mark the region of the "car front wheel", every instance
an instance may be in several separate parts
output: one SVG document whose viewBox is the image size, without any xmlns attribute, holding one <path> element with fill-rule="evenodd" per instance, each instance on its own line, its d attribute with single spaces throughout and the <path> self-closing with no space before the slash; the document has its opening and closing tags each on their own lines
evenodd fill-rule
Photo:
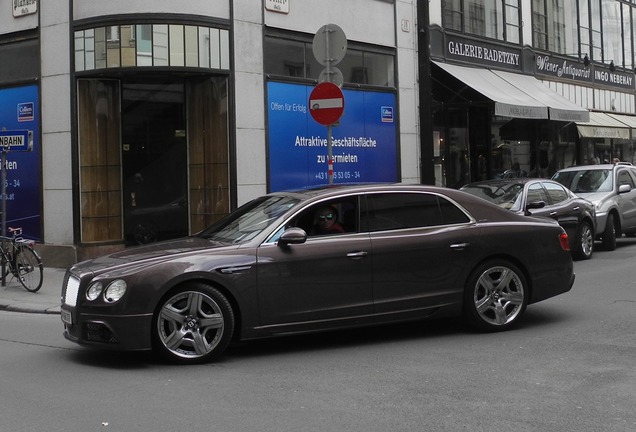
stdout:
<svg viewBox="0 0 636 432">
<path fill-rule="evenodd" d="M 221 354 L 230 342 L 234 330 L 235 320 L 233 312 L 228 300 L 219 290 L 200 283 L 192 283 L 182 289 L 172 293 L 162 300 L 155 314 L 153 324 L 153 346 L 163 357 L 172 362 L 185 364 L 190 363 L 199 363 L 209 361 Z"/>
<path fill-rule="evenodd" d="M 520 269 L 510 262 L 503 260 L 497 260 L 484 263 L 474 270 L 468 280 L 465 291 L 464 304 L 464 316 L 470 326 L 483 331 L 500 331 L 509 329 L 516 324 L 523 314 L 527 306 L 529 296 L 527 283 Z"/>
<path fill-rule="evenodd" d="M 592 255 L 593 251 L 594 238 L 594 234 L 590 225 L 588 222 L 583 221 L 580 225 L 577 231 L 576 237 L 572 246 L 572 253 L 573 257 L 577 259 L 582 260 L 590 259 Z"/>
</svg>

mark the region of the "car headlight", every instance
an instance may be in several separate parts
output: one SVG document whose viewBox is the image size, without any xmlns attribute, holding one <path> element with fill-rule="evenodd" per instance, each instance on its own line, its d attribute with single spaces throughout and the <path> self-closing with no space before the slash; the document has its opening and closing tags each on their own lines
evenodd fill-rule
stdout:
<svg viewBox="0 0 636 432">
<path fill-rule="evenodd" d="M 86 297 L 89 301 L 93 301 L 99 297 L 103 290 L 103 286 L 101 282 L 93 282 L 89 287 L 86 293 Z"/>
<path fill-rule="evenodd" d="M 107 287 L 104 292 L 104 298 L 106 302 L 112 303 L 117 301 L 121 299 L 125 293 L 127 288 L 127 283 L 123 280 L 119 279 L 110 283 Z"/>
</svg>

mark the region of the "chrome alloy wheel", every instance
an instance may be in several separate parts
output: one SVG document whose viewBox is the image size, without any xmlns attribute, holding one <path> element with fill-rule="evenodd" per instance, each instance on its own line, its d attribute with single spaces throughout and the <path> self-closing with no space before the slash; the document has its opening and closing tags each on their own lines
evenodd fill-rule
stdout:
<svg viewBox="0 0 636 432">
<path fill-rule="evenodd" d="M 486 269 L 478 278 L 474 287 L 473 296 L 474 305 L 478 315 L 484 322 L 493 326 L 504 326 L 514 321 L 523 310 L 525 300 L 524 285 L 519 275 L 509 267 L 501 266 L 495 266 Z"/>
<path fill-rule="evenodd" d="M 185 291 L 177 294 L 165 301 L 160 310 L 156 321 L 158 338 L 161 344 L 174 356 L 186 359 L 197 359 L 212 353 L 220 342 L 225 330 L 225 321 L 223 311 L 217 302 L 209 295 L 203 292 L 195 291 Z"/>
<path fill-rule="evenodd" d="M 582 255 L 586 258 L 588 258 L 592 255 L 593 249 L 594 239 L 594 235 L 589 225 L 585 223 L 581 227 L 581 232 L 580 236 L 581 248 Z"/>
</svg>

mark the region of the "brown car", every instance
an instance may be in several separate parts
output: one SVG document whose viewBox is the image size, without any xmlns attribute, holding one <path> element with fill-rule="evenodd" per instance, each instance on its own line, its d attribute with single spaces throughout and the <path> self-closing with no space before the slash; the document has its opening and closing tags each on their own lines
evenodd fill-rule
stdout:
<svg viewBox="0 0 636 432">
<path fill-rule="evenodd" d="M 67 272 L 62 290 L 62 319 L 66 338 L 79 344 L 103 349 L 136 350 L 154 349 L 172 362 L 189 363 L 207 361 L 221 354 L 232 340 L 245 340 L 285 334 L 462 315 L 471 326 L 486 331 L 506 330 L 517 323 L 528 305 L 570 291 L 574 281 L 573 266 L 566 232 L 553 220 L 521 216 L 458 190 L 414 185 L 367 185 L 329 187 L 309 190 L 269 194 L 249 202 L 203 232 L 181 239 L 132 248 L 124 251 L 74 265 Z M 340 228 L 324 230 L 337 224 Z"/>
</svg>

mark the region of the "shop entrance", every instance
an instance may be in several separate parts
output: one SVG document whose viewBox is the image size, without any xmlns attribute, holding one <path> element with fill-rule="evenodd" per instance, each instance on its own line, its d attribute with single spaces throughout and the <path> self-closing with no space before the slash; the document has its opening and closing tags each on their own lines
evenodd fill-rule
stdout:
<svg viewBox="0 0 636 432">
<path fill-rule="evenodd" d="M 185 84 L 181 81 L 162 81 L 152 82 L 146 78 L 143 82 L 122 82 L 122 148 L 121 152 L 124 222 L 124 236 L 127 244 L 144 244 L 159 240 L 187 235 L 189 231 L 187 175 L 188 170 L 187 159 L 186 114 L 184 97 Z"/>
</svg>

